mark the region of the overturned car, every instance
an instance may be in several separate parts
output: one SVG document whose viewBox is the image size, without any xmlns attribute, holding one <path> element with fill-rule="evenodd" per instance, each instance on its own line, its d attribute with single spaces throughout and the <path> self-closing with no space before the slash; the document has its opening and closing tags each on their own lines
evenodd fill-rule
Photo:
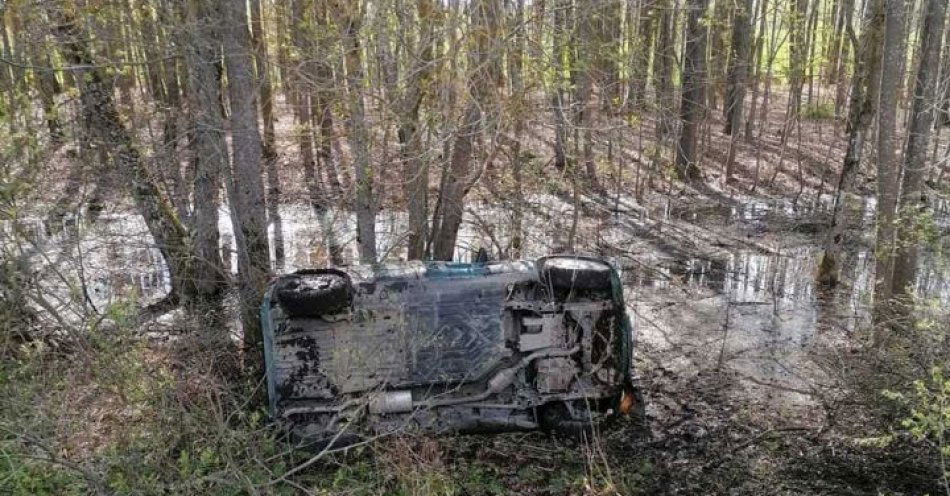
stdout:
<svg viewBox="0 0 950 496">
<path fill-rule="evenodd" d="M 478 432 L 542 428 L 573 433 L 586 431 L 601 418 L 641 407 L 631 382 L 632 330 L 625 310 L 620 282 L 614 267 L 600 259 L 575 256 L 551 256 L 532 261 L 472 263 L 417 262 L 301 271 L 278 278 L 269 285 L 261 311 L 270 414 L 299 440 L 318 443 L 351 443 L 362 436 L 406 430 Z"/>
</svg>

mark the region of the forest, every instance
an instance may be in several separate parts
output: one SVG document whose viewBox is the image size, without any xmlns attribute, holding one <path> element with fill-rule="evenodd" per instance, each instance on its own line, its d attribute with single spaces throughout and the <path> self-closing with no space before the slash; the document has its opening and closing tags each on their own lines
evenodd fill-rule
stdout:
<svg viewBox="0 0 950 496">
<path fill-rule="evenodd" d="M 0 494 L 262 494 L 539 495 L 730 494 L 950 495 L 950 258 L 950 51 L 948 0 L 0 0 Z M 404 433 L 318 453 L 295 449 L 267 417 L 259 309 L 269 280 L 308 268 L 428 261 L 520 260 L 561 253 L 591 254 L 610 260 L 620 273 L 627 311 L 634 322 L 633 373 L 646 401 L 646 433 L 621 417 L 576 440 L 539 432 L 439 436 Z"/>
</svg>

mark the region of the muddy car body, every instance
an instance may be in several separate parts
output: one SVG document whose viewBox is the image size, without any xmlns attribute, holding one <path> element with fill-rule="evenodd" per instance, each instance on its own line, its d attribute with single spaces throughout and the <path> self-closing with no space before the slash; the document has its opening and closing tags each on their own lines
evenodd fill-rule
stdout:
<svg viewBox="0 0 950 496">
<path fill-rule="evenodd" d="M 271 415 L 299 439 L 318 442 L 351 440 L 365 434 L 409 430 L 472 432 L 543 428 L 574 430 L 587 428 L 602 417 L 629 409 L 634 398 L 630 382 L 632 335 L 616 271 L 602 259 L 557 255 L 532 261 L 473 263 L 418 262 L 302 271 L 278 278 L 270 284 L 262 308 L 267 383 Z"/>
</svg>

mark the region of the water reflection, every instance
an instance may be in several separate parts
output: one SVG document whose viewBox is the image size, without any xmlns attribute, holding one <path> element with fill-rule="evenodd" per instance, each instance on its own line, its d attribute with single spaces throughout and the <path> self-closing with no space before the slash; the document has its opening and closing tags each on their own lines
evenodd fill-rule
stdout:
<svg viewBox="0 0 950 496">
<path fill-rule="evenodd" d="M 605 210 L 594 200 L 587 201 L 575 244 L 579 250 L 616 255 L 631 293 L 676 288 L 706 289 L 718 295 L 728 309 L 718 308 L 719 317 L 729 316 L 737 334 L 768 332 L 770 340 L 804 342 L 821 326 L 838 326 L 848 330 L 866 322 L 873 280 L 873 255 L 860 246 L 847 253 L 843 265 L 847 284 L 830 295 L 818 295 L 811 279 L 821 250 L 813 243 L 766 253 L 753 250 L 724 250 L 703 258 L 692 256 L 668 240 L 668 233 L 657 235 L 657 222 L 686 222 L 697 225 L 731 224 L 752 238 L 777 216 L 804 216 L 810 211 L 785 199 L 702 206 L 667 206 L 660 212 L 649 212 L 636 206 L 632 199 L 623 198 L 624 215 L 615 208 Z M 158 299 L 170 290 L 169 273 L 140 216 L 132 214 L 103 214 L 90 226 L 81 217 L 65 216 L 53 226 L 40 219 L 19 219 L 16 228 L 24 244 L 54 255 L 46 257 L 34 256 L 33 264 L 40 269 L 77 270 L 69 276 L 81 281 L 97 308 L 133 294 L 144 300 Z M 573 205 L 552 195 L 535 195 L 527 198 L 523 210 L 522 257 L 531 258 L 565 250 Z M 495 254 L 506 251 L 512 237 L 512 207 L 482 203 L 469 207 L 457 240 L 456 260 L 467 261 L 483 246 Z M 282 205 L 285 272 L 327 264 L 320 221 L 307 205 Z M 392 261 L 405 258 L 404 234 L 407 229 L 407 214 L 396 211 L 379 212 L 377 230 L 378 252 Z M 920 295 L 950 303 L 946 264 L 931 252 L 923 251 L 916 284 Z M 330 211 L 328 223 L 342 249 L 343 263 L 354 263 L 359 259 L 355 239 L 355 216 L 345 211 Z M 234 254 L 234 235 L 227 207 L 221 209 L 219 219 L 222 258 L 232 273 L 237 273 L 237 258 Z M 857 217 L 867 219 L 874 211 L 873 197 L 853 206 Z M 633 262 L 630 246 L 636 244 L 640 255 L 649 255 L 653 262 Z M 945 201 L 936 205 L 940 225 L 949 207 Z M 7 238 L 14 232 L 10 222 L 0 225 Z M 818 201 L 815 208 L 827 211 L 828 201 Z M 268 232 L 273 242 L 273 226 Z"/>
</svg>

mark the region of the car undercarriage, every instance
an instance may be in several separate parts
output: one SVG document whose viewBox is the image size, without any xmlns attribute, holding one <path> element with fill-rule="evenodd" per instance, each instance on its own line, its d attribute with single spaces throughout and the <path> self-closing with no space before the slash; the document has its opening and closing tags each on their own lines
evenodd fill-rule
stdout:
<svg viewBox="0 0 950 496">
<path fill-rule="evenodd" d="M 623 303 L 619 278 L 611 265 L 600 259 L 575 256 L 553 256 L 531 261 L 473 263 L 416 262 L 301 271 L 278 278 L 269 286 L 262 309 L 270 413 L 298 439 L 310 443 L 350 443 L 364 436 L 402 431 L 451 432 L 484 432 L 543 428 L 566 432 L 586 432 L 601 418 L 640 406 L 630 380 L 633 334 Z"/>
</svg>

